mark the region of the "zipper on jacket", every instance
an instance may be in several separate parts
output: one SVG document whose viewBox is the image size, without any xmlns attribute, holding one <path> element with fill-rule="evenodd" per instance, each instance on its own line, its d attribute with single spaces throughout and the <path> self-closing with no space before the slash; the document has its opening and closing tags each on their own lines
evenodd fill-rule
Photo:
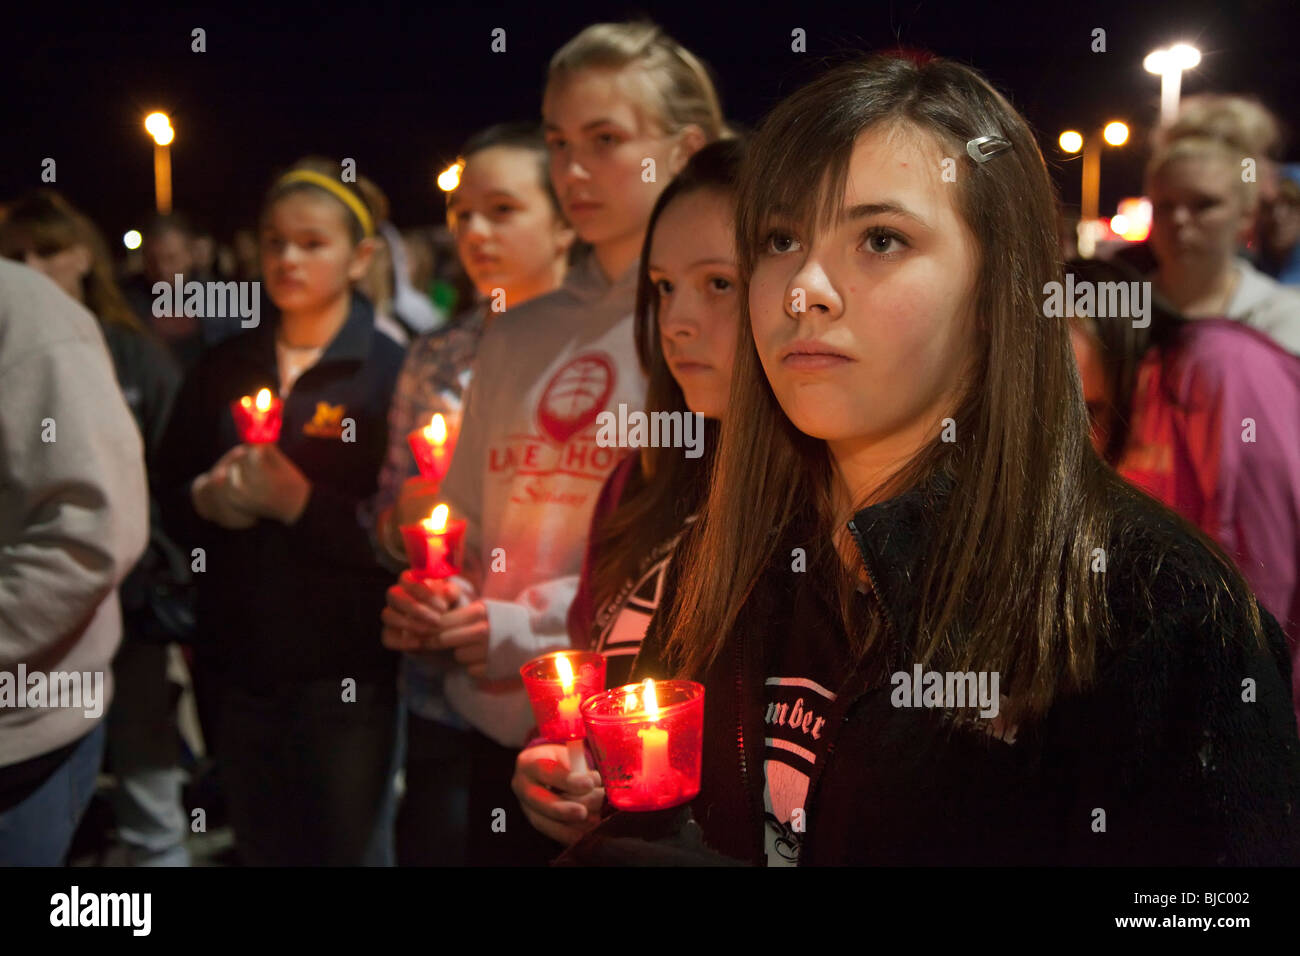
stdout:
<svg viewBox="0 0 1300 956">
<path fill-rule="evenodd" d="M 748 781 L 747 762 L 743 726 L 745 713 L 743 687 L 743 644 L 739 639 L 736 643 L 736 677 L 737 711 L 737 743 L 741 778 L 742 792 L 745 804 L 753 814 L 753 798 Z M 758 819 L 759 855 L 765 857 L 766 838 L 765 833 L 766 822 L 760 816 Z"/>
<path fill-rule="evenodd" d="M 836 732 L 827 743 L 827 747 L 805 802 L 809 821 L 808 834 L 800 853 L 800 865 L 802 865 L 812 836 L 815 818 L 811 812 L 822 780 L 826 774 L 838 739 L 849 719 L 853 704 L 862 691 L 859 666 L 854 672 L 845 688 L 847 699 L 844 703 L 840 722 Z M 858 547 L 868 576 L 871 592 L 882 615 L 887 633 L 891 635 L 896 634 L 893 622 L 876 588 L 875 582 L 876 578 L 860 534 L 854 521 L 850 520 L 847 525 Z"/>
</svg>

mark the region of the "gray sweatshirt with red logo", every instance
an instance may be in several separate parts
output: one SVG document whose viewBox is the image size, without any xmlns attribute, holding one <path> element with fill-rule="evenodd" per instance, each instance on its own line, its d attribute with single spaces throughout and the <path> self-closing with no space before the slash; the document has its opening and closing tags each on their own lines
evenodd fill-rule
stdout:
<svg viewBox="0 0 1300 956">
<path fill-rule="evenodd" d="M 447 675 L 445 689 L 451 706 L 481 731 L 506 746 L 520 746 L 534 721 L 519 676 L 519 667 L 535 656 L 569 645 L 566 618 L 577 587 L 591 516 L 604 480 L 629 449 L 598 445 L 598 416 L 607 410 L 617 416 L 620 403 L 630 411 L 644 408 L 645 381 L 637 360 L 633 334 L 636 265 L 611 284 L 590 254 L 572 269 L 562 288 L 509 310 L 491 323 L 480 345 L 456 451 L 441 491 L 455 518 L 467 519 L 465 578 L 486 605 L 490 630 L 486 678 L 474 679 L 460 666 Z"/>
</svg>

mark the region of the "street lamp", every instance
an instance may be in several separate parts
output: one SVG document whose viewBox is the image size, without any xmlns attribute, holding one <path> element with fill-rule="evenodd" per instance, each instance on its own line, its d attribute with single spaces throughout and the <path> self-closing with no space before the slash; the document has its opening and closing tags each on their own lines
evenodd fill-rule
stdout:
<svg viewBox="0 0 1300 956">
<path fill-rule="evenodd" d="M 1179 43 L 1167 49 L 1158 49 L 1149 54 L 1144 60 L 1144 68 L 1149 72 L 1161 76 L 1161 125 L 1172 122 L 1177 112 L 1179 102 L 1182 72 L 1196 67 L 1200 63 L 1201 53 L 1194 47 L 1185 43 Z"/>
<path fill-rule="evenodd" d="M 161 214 L 168 214 L 172 210 L 171 169 L 169 147 L 175 135 L 168 116 L 164 113 L 154 111 L 145 118 L 144 125 L 155 141 L 155 187 L 157 211 Z"/>
<path fill-rule="evenodd" d="M 1076 153 L 1082 150 L 1082 172 L 1080 218 L 1078 230 L 1078 244 L 1079 254 L 1086 259 L 1092 256 L 1098 236 L 1097 220 L 1099 219 L 1101 146 L 1103 142 L 1118 147 L 1127 142 L 1129 131 L 1125 122 L 1111 121 L 1098 131 L 1086 136 L 1074 130 L 1067 130 L 1060 135 L 1058 142 L 1064 152 Z"/>
</svg>

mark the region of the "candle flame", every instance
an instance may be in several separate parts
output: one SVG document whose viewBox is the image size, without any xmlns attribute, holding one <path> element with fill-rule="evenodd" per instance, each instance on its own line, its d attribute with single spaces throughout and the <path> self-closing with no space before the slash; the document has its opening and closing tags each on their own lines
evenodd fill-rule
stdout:
<svg viewBox="0 0 1300 956">
<path fill-rule="evenodd" d="M 572 693 L 574 685 L 574 673 L 570 662 L 566 656 L 562 654 L 557 656 L 556 661 L 556 669 L 559 675 L 564 694 L 568 695 Z"/>
<path fill-rule="evenodd" d="M 271 393 L 269 389 L 263 388 L 258 392 L 254 403 L 258 411 L 263 412 L 268 410 L 271 404 Z"/>
<path fill-rule="evenodd" d="M 441 533 L 445 531 L 447 526 L 449 515 L 449 509 L 447 505 L 443 504 L 439 504 L 432 511 L 430 517 L 426 519 L 422 522 L 429 531 L 436 533 Z"/>
<path fill-rule="evenodd" d="M 432 417 L 430 424 L 424 430 L 425 437 L 430 442 L 437 445 L 443 445 L 447 440 L 448 434 L 444 417 L 441 413 L 435 413 Z"/>
<path fill-rule="evenodd" d="M 659 718 L 659 711 L 653 679 L 647 677 L 643 682 L 643 691 L 642 695 L 646 714 L 653 722 Z"/>
</svg>

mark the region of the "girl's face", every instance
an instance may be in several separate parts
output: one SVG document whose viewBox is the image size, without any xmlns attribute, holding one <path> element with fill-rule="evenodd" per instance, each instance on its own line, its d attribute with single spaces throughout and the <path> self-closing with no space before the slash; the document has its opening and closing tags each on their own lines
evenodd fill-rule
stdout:
<svg viewBox="0 0 1300 956">
<path fill-rule="evenodd" d="M 352 283 L 364 278 L 373 250 L 373 240 L 365 240 L 354 246 L 349 228 L 349 213 L 341 202 L 315 190 L 296 190 L 276 201 L 267 212 L 262 229 L 261 244 L 262 269 L 268 294 L 277 307 L 284 312 L 311 312 L 323 308 L 349 292 Z"/>
<path fill-rule="evenodd" d="M 676 136 L 665 135 L 647 104 L 646 81 L 637 67 L 615 69 L 584 69 L 548 86 L 544 96 L 543 119 L 551 161 L 551 178 L 565 215 L 582 239 L 594 245 L 634 239 L 642 234 L 658 195 L 688 158 Z M 643 181 L 649 174 L 646 159 L 654 159 L 654 182 Z"/>
<path fill-rule="evenodd" d="M 1244 202 L 1238 172 L 1226 158 L 1211 156 L 1188 156 L 1167 162 L 1151 178 L 1149 188 L 1153 209 L 1151 240 L 1154 253 L 1162 266 L 1193 270 L 1218 270 L 1235 256 L 1238 244 L 1252 221 Z"/>
<path fill-rule="evenodd" d="M 676 198 L 660 213 L 651 243 L 648 272 L 657 294 L 660 344 L 671 373 L 682 389 L 689 409 L 710 418 L 721 419 L 726 405 L 740 313 L 733 221 L 733 200 L 718 191 L 700 189 Z"/>
<path fill-rule="evenodd" d="M 496 288 L 504 289 L 508 307 L 549 290 L 555 283 L 557 264 L 565 258 L 575 234 L 556 211 L 540 178 L 537 154 L 527 149 L 499 146 L 483 149 L 468 156 L 459 184 L 448 201 L 448 225 L 456 240 L 460 261 L 480 294 L 490 296 Z"/>
<path fill-rule="evenodd" d="M 974 290 L 979 258 L 974 239 L 956 207 L 957 186 L 941 178 L 943 151 L 930 136 L 905 126 L 874 127 L 860 134 L 853 149 L 838 222 L 816 233 L 779 216 L 771 217 L 749 289 L 751 325 L 759 357 L 775 395 L 794 425 L 805 433 L 827 441 L 836 460 L 865 453 L 862 464 L 878 468 L 902 464 L 934 436 L 954 407 L 974 349 Z"/>
</svg>

